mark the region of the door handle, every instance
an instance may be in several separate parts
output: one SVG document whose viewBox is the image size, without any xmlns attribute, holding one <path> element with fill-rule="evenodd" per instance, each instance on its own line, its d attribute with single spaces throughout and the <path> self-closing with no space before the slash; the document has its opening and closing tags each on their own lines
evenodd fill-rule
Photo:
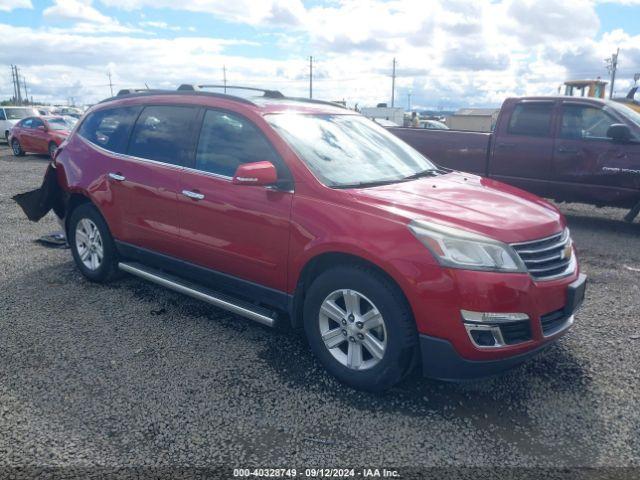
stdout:
<svg viewBox="0 0 640 480">
<path fill-rule="evenodd" d="M 572 148 L 563 147 L 559 147 L 557 150 L 558 153 L 569 154 L 575 154 L 579 153 L 579 150 Z"/>
<path fill-rule="evenodd" d="M 201 200 L 205 198 L 205 195 L 200 193 L 196 191 L 183 190 L 182 193 L 185 196 L 194 200 Z"/>
<path fill-rule="evenodd" d="M 119 173 L 113 173 L 113 172 L 108 174 L 109 178 L 110 178 L 117 181 L 124 181 L 126 177 L 122 175 Z"/>
</svg>

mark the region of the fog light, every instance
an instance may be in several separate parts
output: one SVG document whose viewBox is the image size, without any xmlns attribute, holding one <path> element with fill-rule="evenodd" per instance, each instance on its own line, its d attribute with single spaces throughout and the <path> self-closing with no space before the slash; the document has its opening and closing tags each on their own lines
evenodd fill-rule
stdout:
<svg viewBox="0 0 640 480">
<path fill-rule="evenodd" d="M 522 313 L 501 313 L 477 312 L 465 310 L 461 310 L 461 314 L 465 322 L 479 323 L 484 324 L 494 324 L 529 320 L 529 315 Z"/>
<path fill-rule="evenodd" d="M 505 346 L 505 342 L 500 327 L 493 325 L 474 324 L 466 323 L 464 325 L 471 341 L 478 348 L 496 348 Z"/>
</svg>

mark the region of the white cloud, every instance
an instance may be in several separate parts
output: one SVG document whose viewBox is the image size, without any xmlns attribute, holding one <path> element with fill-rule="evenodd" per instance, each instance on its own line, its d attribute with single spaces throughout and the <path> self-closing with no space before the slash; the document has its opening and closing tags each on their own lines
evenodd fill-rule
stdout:
<svg viewBox="0 0 640 480">
<path fill-rule="evenodd" d="M 92 0 L 54 0 L 54 4 L 43 11 L 43 16 L 49 20 L 69 20 L 103 24 L 109 24 L 113 22 L 111 18 L 99 12 L 92 4 Z"/>
<path fill-rule="evenodd" d="M 15 9 L 24 8 L 29 9 L 33 9 L 33 6 L 31 0 L 0 0 L 0 11 L 9 12 Z"/>
<path fill-rule="evenodd" d="M 345 98 L 351 103 L 373 104 L 390 100 L 391 58 L 398 58 L 396 101 L 405 106 L 408 92 L 412 92 L 412 104 L 424 107 L 476 105 L 498 105 L 508 95 L 556 94 L 558 85 L 569 78 L 607 77 L 603 59 L 620 47 L 620 70 L 616 84 L 621 90 L 627 88 L 636 66 L 640 72 L 640 36 L 633 37 L 620 29 L 601 35 L 593 1 L 509 0 L 429 0 L 338 0 L 306 9 L 299 0 L 277 1 L 153 0 L 102 0 L 98 3 L 85 0 L 57 0 L 53 7 L 77 23 L 67 28 L 28 29 L 0 25 L 0 38 L 8 39 L 0 53 L 0 64 L 18 63 L 33 84 L 33 92 L 44 99 L 65 98 L 72 92 L 84 101 L 93 102 L 108 95 L 106 71 L 111 70 L 118 88 L 150 86 L 171 88 L 186 82 L 220 83 L 223 64 L 227 67 L 229 82 L 282 89 L 286 94 L 305 95 L 307 91 L 308 55 L 315 55 L 315 97 L 335 100 Z M 263 58 L 230 55 L 230 47 L 251 44 L 253 39 L 224 40 L 206 37 L 183 37 L 177 29 L 192 32 L 194 28 L 156 20 L 154 8 L 182 9 L 206 13 L 225 21 L 253 25 L 256 39 L 276 46 L 277 56 L 266 53 Z M 131 10 L 146 9 L 138 26 L 151 35 L 140 37 L 131 25 L 122 25 L 96 9 L 102 5 Z M 10 84 L 0 82 L 0 94 L 10 95 Z M 120 33 L 114 36 L 95 36 L 106 31 Z M 177 38 L 156 38 L 169 35 Z"/>
<path fill-rule="evenodd" d="M 298 25 L 306 12 L 301 0 L 185 0 L 178 2 L 174 0 L 99 0 L 106 6 L 120 8 L 126 10 L 139 10 L 146 7 L 158 9 L 175 9 L 203 13 L 207 13 L 227 21 L 257 25 Z"/>
</svg>

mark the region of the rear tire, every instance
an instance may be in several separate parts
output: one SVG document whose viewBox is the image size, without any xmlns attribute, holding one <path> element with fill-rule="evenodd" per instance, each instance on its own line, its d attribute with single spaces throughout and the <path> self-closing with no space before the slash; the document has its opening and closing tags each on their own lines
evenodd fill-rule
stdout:
<svg viewBox="0 0 640 480">
<path fill-rule="evenodd" d="M 56 151 L 58 147 L 55 143 L 56 142 L 50 142 L 48 146 L 48 152 L 51 159 L 53 159 Z"/>
<path fill-rule="evenodd" d="M 117 265 L 118 257 L 114 242 L 106 223 L 96 207 L 89 203 L 85 203 L 74 209 L 69 220 L 67 236 L 71 251 L 76 265 L 84 276 L 91 281 L 101 283 L 107 282 L 115 277 L 119 271 Z"/>
<path fill-rule="evenodd" d="M 304 328 L 312 351 L 327 370 L 340 381 L 354 388 L 367 391 L 382 391 L 395 385 L 411 372 L 417 349 L 417 332 L 411 310 L 397 285 L 373 268 L 359 265 L 346 265 L 332 268 L 318 276 L 311 285 L 305 299 L 304 310 Z"/>
<path fill-rule="evenodd" d="M 11 145 L 14 156 L 18 157 L 23 156 L 25 155 L 25 151 L 22 148 L 18 139 L 14 138 L 11 143 Z"/>
</svg>

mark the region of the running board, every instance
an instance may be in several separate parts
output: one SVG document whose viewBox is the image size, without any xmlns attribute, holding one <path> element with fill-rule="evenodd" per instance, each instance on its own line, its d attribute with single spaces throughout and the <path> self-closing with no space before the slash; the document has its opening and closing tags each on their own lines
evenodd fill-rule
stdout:
<svg viewBox="0 0 640 480">
<path fill-rule="evenodd" d="M 262 307 L 253 305 L 249 303 L 200 286 L 188 281 L 162 271 L 157 270 L 138 263 L 129 262 L 127 263 L 121 262 L 117 265 L 120 269 L 131 274 L 178 292 L 206 302 L 220 308 L 268 326 L 273 327 L 276 320 L 276 313 Z"/>
</svg>

